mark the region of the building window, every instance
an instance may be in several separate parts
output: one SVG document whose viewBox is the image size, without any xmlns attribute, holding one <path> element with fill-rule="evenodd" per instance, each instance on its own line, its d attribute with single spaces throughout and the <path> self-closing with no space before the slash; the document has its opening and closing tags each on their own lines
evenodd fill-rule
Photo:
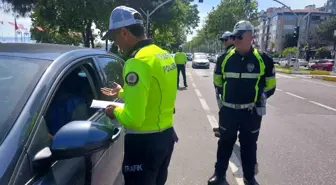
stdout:
<svg viewBox="0 0 336 185">
<path fill-rule="evenodd" d="M 320 20 L 320 16 L 312 16 L 311 19 L 313 21 L 319 21 Z"/>
<path fill-rule="evenodd" d="M 293 15 L 286 15 L 285 14 L 284 19 L 288 21 L 296 20 L 296 17 Z"/>
<path fill-rule="evenodd" d="M 296 25 L 284 25 L 284 29 L 287 30 L 294 30 L 295 26 Z"/>
</svg>

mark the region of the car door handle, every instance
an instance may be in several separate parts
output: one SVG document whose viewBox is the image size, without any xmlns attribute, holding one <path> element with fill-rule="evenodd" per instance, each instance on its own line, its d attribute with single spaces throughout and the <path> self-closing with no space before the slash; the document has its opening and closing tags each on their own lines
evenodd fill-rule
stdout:
<svg viewBox="0 0 336 185">
<path fill-rule="evenodd" d="M 122 128 L 120 127 L 114 129 L 114 134 L 111 138 L 112 143 L 113 142 L 117 140 L 121 134 Z"/>
</svg>

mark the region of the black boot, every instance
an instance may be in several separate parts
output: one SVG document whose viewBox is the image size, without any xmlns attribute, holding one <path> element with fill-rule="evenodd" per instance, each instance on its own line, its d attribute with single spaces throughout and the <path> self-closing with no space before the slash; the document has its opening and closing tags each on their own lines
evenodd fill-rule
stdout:
<svg viewBox="0 0 336 185">
<path fill-rule="evenodd" d="M 254 178 L 250 180 L 246 180 L 244 177 L 244 184 L 247 185 L 259 185 L 259 184 L 256 180 L 255 178 Z"/>
<path fill-rule="evenodd" d="M 225 176 L 217 176 L 215 173 L 214 175 L 210 177 L 208 181 L 208 185 L 229 185 L 227 181 L 226 180 Z"/>
</svg>

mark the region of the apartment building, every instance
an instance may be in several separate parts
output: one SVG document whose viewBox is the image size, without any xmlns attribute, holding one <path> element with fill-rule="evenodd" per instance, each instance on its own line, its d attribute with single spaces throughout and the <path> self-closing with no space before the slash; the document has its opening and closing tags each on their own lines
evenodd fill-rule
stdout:
<svg viewBox="0 0 336 185">
<path fill-rule="evenodd" d="M 336 14 L 336 0 L 327 0 L 327 1 L 324 6 L 323 9 L 325 11 L 329 13 L 332 13 Z"/>
<path fill-rule="evenodd" d="M 286 34 L 293 34 L 295 28 L 297 24 L 297 19 L 296 14 L 300 20 L 300 43 L 303 47 L 308 41 L 310 36 L 318 26 L 329 18 L 333 16 L 333 13 L 327 12 L 322 12 L 313 5 L 309 5 L 303 9 L 293 10 L 296 15 L 293 14 L 293 12 L 285 8 L 270 8 L 265 12 L 261 12 L 260 19 L 260 24 L 256 27 L 258 27 L 258 33 L 256 36 L 256 40 L 258 41 L 258 45 L 262 50 L 266 50 L 272 52 L 283 50 L 285 38 Z"/>
</svg>

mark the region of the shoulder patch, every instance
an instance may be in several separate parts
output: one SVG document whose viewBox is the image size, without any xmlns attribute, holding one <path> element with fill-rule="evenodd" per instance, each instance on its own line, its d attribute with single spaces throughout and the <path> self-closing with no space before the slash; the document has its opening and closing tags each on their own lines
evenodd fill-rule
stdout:
<svg viewBox="0 0 336 185">
<path fill-rule="evenodd" d="M 125 79 L 126 83 L 131 86 L 133 86 L 137 84 L 139 80 L 139 77 L 137 73 L 133 72 L 129 72 L 126 76 Z"/>
</svg>

